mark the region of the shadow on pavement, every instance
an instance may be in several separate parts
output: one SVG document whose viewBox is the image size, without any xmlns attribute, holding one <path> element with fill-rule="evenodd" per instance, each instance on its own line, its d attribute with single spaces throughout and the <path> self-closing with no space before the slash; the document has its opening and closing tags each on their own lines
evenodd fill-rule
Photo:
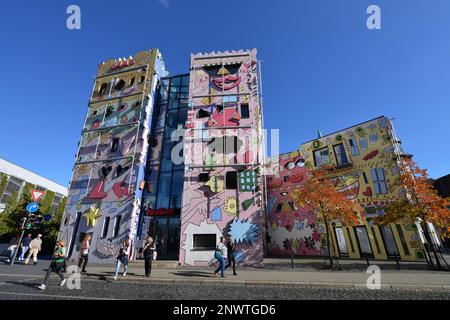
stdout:
<svg viewBox="0 0 450 320">
<path fill-rule="evenodd" d="M 212 272 L 201 271 L 197 271 L 185 270 L 187 271 L 182 271 L 172 272 L 171 274 L 178 276 L 191 277 L 205 277 L 209 278 L 214 277 L 214 273 Z"/>
</svg>

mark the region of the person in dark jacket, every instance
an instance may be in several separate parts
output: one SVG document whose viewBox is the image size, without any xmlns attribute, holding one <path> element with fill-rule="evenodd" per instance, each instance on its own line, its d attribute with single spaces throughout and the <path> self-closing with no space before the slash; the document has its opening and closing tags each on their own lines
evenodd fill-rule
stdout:
<svg viewBox="0 0 450 320">
<path fill-rule="evenodd" d="M 20 246 L 21 248 L 21 253 L 18 260 L 21 261 L 25 260 L 25 255 L 29 249 L 30 244 L 32 240 L 32 235 L 33 234 L 29 233 L 26 238 L 23 239 Z"/>
<path fill-rule="evenodd" d="M 152 267 L 152 262 L 156 248 L 155 249 L 153 238 L 149 236 L 150 237 L 147 237 L 143 252 L 145 263 L 145 276 L 148 277 L 151 275 Z"/>
<path fill-rule="evenodd" d="M 115 275 L 112 279 L 117 280 L 117 278 L 120 268 L 121 264 L 123 264 L 124 268 L 123 276 L 127 276 L 126 275 L 128 267 L 128 250 L 130 246 L 130 241 L 131 240 L 127 239 L 122 243 L 121 249 L 120 247 L 119 252 L 116 260 L 116 264 Z"/>
<path fill-rule="evenodd" d="M 233 275 L 237 275 L 236 271 L 235 260 L 235 246 L 233 242 L 231 237 L 227 237 L 227 244 L 226 242 L 227 250 L 227 257 L 228 263 L 226 267 L 224 268 L 227 269 L 232 263 L 233 271 Z"/>
</svg>

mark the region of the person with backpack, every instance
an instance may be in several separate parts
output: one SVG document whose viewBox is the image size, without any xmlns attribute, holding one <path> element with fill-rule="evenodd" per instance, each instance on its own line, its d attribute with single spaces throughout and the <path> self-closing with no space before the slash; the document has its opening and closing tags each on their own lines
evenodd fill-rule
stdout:
<svg viewBox="0 0 450 320">
<path fill-rule="evenodd" d="M 89 234 L 85 235 L 80 247 L 80 253 L 78 266 L 80 269 L 83 264 L 82 270 L 81 272 L 85 273 L 86 271 L 87 273 L 86 268 L 88 261 L 90 245 L 91 236 Z M 83 263 L 84 261 L 84 265 Z"/>
<path fill-rule="evenodd" d="M 116 260 L 116 264 L 115 275 L 112 279 L 117 280 L 117 277 L 122 263 L 124 267 L 123 277 L 124 276 L 126 276 L 128 267 L 128 250 L 130 246 L 130 241 L 131 240 L 127 239 L 122 243 L 121 249 L 120 247 L 119 252 Z"/>
<path fill-rule="evenodd" d="M 156 255 L 156 248 L 154 244 L 153 238 L 149 236 L 146 240 L 145 246 L 144 247 L 143 252 L 145 263 L 145 275 L 146 277 L 150 277 L 152 269 L 152 260 L 156 259 L 155 253 Z"/>
<path fill-rule="evenodd" d="M 224 243 L 225 239 L 224 237 L 220 237 L 220 241 L 216 248 L 216 250 L 214 256 L 219 262 L 220 264 L 218 268 L 216 269 L 214 273 L 217 278 L 219 270 L 221 271 L 221 277 L 224 278 L 224 272 L 227 261 L 226 257 L 228 256 L 228 251 L 226 246 Z"/>
<path fill-rule="evenodd" d="M 48 269 L 43 282 L 40 286 L 36 287 L 41 290 L 45 290 L 49 280 L 52 272 L 57 273 L 61 280 L 60 286 L 64 286 L 66 282 L 63 271 L 64 270 L 66 249 L 64 241 L 58 241 L 55 248 L 51 263 Z"/>
<path fill-rule="evenodd" d="M 42 243 L 42 238 L 41 240 L 42 235 L 40 234 L 38 234 L 38 236 L 30 242 L 28 255 L 27 256 L 25 260 L 24 264 L 27 265 L 31 256 L 33 256 L 34 265 L 38 264 L 37 263 L 37 256 L 40 251 L 41 251 Z"/>
</svg>

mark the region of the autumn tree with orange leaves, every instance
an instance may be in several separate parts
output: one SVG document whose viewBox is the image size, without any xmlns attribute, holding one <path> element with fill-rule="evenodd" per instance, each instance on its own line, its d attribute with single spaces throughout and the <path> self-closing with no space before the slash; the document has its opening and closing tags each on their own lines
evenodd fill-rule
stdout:
<svg viewBox="0 0 450 320">
<path fill-rule="evenodd" d="M 431 248 L 435 257 L 435 261 L 438 268 L 442 268 L 436 251 L 431 240 L 426 222 L 433 223 L 441 232 L 441 237 L 444 239 L 450 236 L 450 198 L 441 198 L 431 183 L 428 175 L 426 169 L 421 169 L 416 163 L 409 159 L 404 159 L 400 169 L 400 174 L 402 186 L 405 194 L 405 198 L 388 206 L 386 214 L 377 220 L 382 224 L 393 223 L 400 221 L 407 221 L 411 223 L 418 221 L 423 224 L 424 235 L 428 243 L 431 244 Z M 431 264 L 433 264 L 432 260 L 430 259 Z"/>
<path fill-rule="evenodd" d="M 323 221 L 326 229 L 326 240 L 328 251 L 328 256 L 331 268 L 333 268 L 333 257 L 331 251 L 330 241 L 331 237 L 330 232 L 330 223 L 337 220 L 348 225 L 358 224 L 358 218 L 362 212 L 361 206 L 352 202 L 342 193 L 336 190 L 334 181 L 332 178 L 328 177 L 325 170 L 314 170 L 308 172 L 308 178 L 302 186 L 298 195 L 298 200 L 316 209 L 316 214 L 319 220 Z"/>
</svg>

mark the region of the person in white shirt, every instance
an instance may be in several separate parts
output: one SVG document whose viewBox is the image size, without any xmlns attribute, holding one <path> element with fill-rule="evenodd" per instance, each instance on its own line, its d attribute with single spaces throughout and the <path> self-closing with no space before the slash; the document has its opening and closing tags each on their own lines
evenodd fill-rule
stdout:
<svg viewBox="0 0 450 320">
<path fill-rule="evenodd" d="M 39 251 L 40 253 L 42 244 L 42 238 L 41 240 L 42 235 L 40 233 L 36 238 L 32 240 L 29 246 L 29 251 L 24 263 L 27 264 L 28 264 L 30 257 L 33 256 L 34 265 L 38 264 L 37 263 L 37 256 Z"/>
<path fill-rule="evenodd" d="M 226 238 L 222 237 L 221 237 L 219 243 L 216 248 L 215 254 L 215 258 L 219 261 L 220 265 L 215 271 L 214 273 L 217 278 L 217 276 L 220 269 L 221 272 L 221 277 L 224 277 L 224 273 L 225 267 L 227 264 L 227 248 L 225 244 L 224 245 L 225 239 Z"/>
</svg>

